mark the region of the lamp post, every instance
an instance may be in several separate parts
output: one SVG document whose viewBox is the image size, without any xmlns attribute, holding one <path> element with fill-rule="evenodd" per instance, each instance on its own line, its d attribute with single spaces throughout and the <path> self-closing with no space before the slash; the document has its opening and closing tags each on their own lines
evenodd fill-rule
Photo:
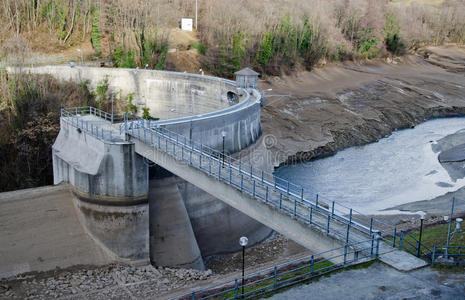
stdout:
<svg viewBox="0 0 465 300">
<path fill-rule="evenodd" d="M 420 219 L 420 227 L 419 240 L 417 252 L 417 257 L 420 257 L 421 253 L 421 249 L 420 251 L 421 246 L 422 234 L 423 228 L 423 224 L 425 217 L 423 214 Z"/>
<path fill-rule="evenodd" d="M 244 281 L 245 271 L 245 247 L 247 246 L 248 242 L 248 238 L 244 236 L 239 239 L 239 243 L 242 247 L 242 298 L 244 298 L 244 287 L 245 279 Z"/>
<path fill-rule="evenodd" d="M 224 131 L 221 132 L 222 138 L 222 156 L 223 166 L 224 168 L 225 160 L 225 140 L 226 132 Z"/>
</svg>

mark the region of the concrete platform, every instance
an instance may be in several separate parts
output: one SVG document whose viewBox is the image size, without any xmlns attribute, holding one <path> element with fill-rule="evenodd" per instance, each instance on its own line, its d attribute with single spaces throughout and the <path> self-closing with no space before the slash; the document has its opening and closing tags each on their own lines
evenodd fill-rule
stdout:
<svg viewBox="0 0 465 300">
<path fill-rule="evenodd" d="M 398 250 L 399 249 L 394 249 L 384 244 L 380 244 L 380 253 L 379 260 L 393 268 L 399 271 L 407 272 L 411 271 L 428 266 L 429 264 L 425 261 L 410 254 L 404 251 Z"/>
<path fill-rule="evenodd" d="M 0 193 L 0 279 L 31 271 L 44 271 L 76 265 L 101 265 L 109 263 L 114 260 L 96 244 L 86 233 L 78 220 L 68 185 L 59 185 L 4 193 Z"/>
</svg>

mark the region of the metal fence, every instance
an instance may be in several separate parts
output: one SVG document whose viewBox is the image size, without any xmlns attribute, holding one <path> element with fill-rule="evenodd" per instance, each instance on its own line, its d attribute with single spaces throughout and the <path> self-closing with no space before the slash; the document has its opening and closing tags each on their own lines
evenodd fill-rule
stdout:
<svg viewBox="0 0 465 300">
<path fill-rule="evenodd" d="M 131 136 L 194 167 L 211 176 L 217 177 L 220 181 L 228 184 L 286 213 L 292 217 L 313 226 L 346 242 L 356 242 L 355 235 L 360 240 L 370 236 L 376 231 L 384 241 L 393 247 L 398 247 L 403 250 L 409 249 L 408 244 L 417 245 L 412 254 L 416 253 L 416 249 L 421 245 L 416 238 L 403 232 L 398 232 L 397 227 L 382 222 L 332 200 L 327 199 L 318 194 L 314 194 L 312 199 L 305 197 L 303 187 L 255 167 L 250 163 L 235 158 L 176 133 L 159 126 L 158 122 L 142 119 L 133 119 L 134 115 L 126 114 L 112 115 L 92 107 L 79 107 L 66 110 L 62 108 L 62 116 L 64 120 L 98 138 L 103 140 L 111 141 L 118 130 L 120 135 L 125 139 Z M 87 115 L 92 115 L 102 119 L 108 124 L 120 123 L 118 129 L 107 130 L 82 119 Z"/>
<path fill-rule="evenodd" d="M 434 245 L 431 255 L 431 265 L 438 264 L 454 264 L 458 265 L 465 264 L 465 246 L 438 246 Z"/>
<path fill-rule="evenodd" d="M 374 235 L 371 239 L 357 243 L 370 246 L 359 249 L 356 244 L 347 245 L 291 261 L 255 272 L 242 277 L 237 278 L 191 292 L 172 299 L 198 299 L 242 299 L 253 298 L 289 286 L 293 285 L 330 272 L 356 264 L 374 259 L 378 256 L 379 248 L 379 238 Z M 341 263 L 332 263 L 331 260 L 336 260 Z"/>
</svg>

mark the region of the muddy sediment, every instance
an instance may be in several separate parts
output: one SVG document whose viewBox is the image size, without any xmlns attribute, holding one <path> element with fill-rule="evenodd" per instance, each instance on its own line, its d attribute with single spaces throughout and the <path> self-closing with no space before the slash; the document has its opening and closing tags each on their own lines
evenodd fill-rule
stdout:
<svg viewBox="0 0 465 300">
<path fill-rule="evenodd" d="M 460 69 L 452 68 L 453 62 L 460 66 L 465 60 L 465 52 L 463 48 L 437 47 L 422 50 L 430 53 L 430 58 L 426 60 L 420 55 L 413 55 L 384 62 L 368 63 L 348 63 L 303 73 L 292 77 L 270 78 L 262 82 L 261 89 L 273 88 L 272 94 L 292 96 L 271 96 L 266 99 L 266 105 L 262 112 L 263 133 L 273 137 L 266 146 L 272 154 L 274 166 L 297 163 L 327 156 L 347 147 L 361 145 L 376 141 L 391 134 L 395 130 L 413 127 L 429 119 L 465 115 L 465 73 Z M 446 49 L 448 56 L 440 56 Z M 427 61 L 434 58 L 435 65 Z"/>
</svg>

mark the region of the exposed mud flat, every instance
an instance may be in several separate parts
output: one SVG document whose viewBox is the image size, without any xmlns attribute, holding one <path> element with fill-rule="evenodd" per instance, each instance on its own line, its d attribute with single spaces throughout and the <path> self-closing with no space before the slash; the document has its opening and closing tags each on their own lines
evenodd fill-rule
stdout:
<svg viewBox="0 0 465 300">
<path fill-rule="evenodd" d="M 457 47 L 430 47 L 421 50 L 419 54 L 372 63 L 346 63 L 302 73 L 291 77 L 270 78 L 260 83 L 262 89 L 274 89 L 268 94 L 291 94 L 291 97 L 269 97 L 262 112 L 262 123 L 264 136 L 269 139 L 263 144 L 270 153 L 272 166 L 306 161 L 332 154 L 343 148 L 374 142 L 398 129 L 410 128 L 433 117 L 465 116 L 465 72 L 463 68 L 465 60 L 465 49 Z"/>
</svg>

